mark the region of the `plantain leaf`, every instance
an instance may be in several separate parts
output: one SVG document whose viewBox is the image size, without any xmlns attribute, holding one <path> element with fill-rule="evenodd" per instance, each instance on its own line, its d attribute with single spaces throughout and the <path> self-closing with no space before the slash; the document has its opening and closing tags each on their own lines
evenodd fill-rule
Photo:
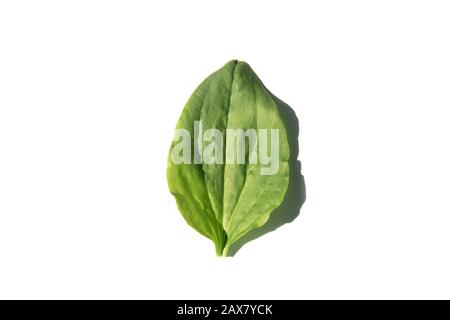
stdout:
<svg viewBox="0 0 450 320">
<path fill-rule="evenodd" d="M 285 129 L 276 104 L 259 79 L 247 63 L 240 61 L 232 60 L 204 80 L 192 94 L 183 110 L 176 127 L 176 133 L 169 152 L 167 175 L 169 189 L 175 197 L 179 210 L 189 225 L 214 242 L 217 254 L 226 256 L 231 245 L 251 230 L 260 227 L 266 223 L 272 211 L 280 205 L 285 195 L 289 180 L 289 147 Z"/>
</svg>

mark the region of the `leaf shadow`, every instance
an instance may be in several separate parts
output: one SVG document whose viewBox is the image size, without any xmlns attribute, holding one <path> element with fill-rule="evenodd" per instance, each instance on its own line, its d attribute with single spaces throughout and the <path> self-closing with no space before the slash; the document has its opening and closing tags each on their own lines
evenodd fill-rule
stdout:
<svg viewBox="0 0 450 320">
<path fill-rule="evenodd" d="M 294 110 L 287 104 L 269 92 L 277 105 L 280 116 L 285 126 L 287 133 L 287 137 L 290 148 L 289 173 L 289 182 L 285 197 L 281 205 L 272 212 L 266 224 L 259 228 L 252 230 L 234 243 L 230 248 L 228 255 L 230 257 L 234 256 L 245 244 L 279 228 L 279 227 L 296 219 L 300 213 L 301 208 L 306 199 L 306 187 L 304 178 L 301 172 L 301 162 L 297 160 L 299 152 L 299 145 L 298 141 L 299 131 L 299 124 L 297 116 Z"/>
</svg>

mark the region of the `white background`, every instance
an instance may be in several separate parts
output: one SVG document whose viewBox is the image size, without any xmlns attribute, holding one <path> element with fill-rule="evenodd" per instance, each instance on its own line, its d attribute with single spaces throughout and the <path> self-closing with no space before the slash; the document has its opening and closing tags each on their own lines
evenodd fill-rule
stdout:
<svg viewBox="0 0 450 320">
<path fill-rule="evenodd" d="M 450 173 L 450 5 L 448 1 L 177 1 L 3 1 L 0 7 L 0 298 L 433 298 L 450 298 L 450 206 L 449 195 Z M 175 123 L 188 97 L 202 79 L 234 57 L 248 62 L 271 91 L 295 110 L 300 122 L 300 153 L 306 184 L 307 199 L 297 220 L 244 246 L 234 258 L 216 258 L 212 243 L 188 227 L 178 212 L 165 180 L 166 158 Z"/>
</svg>

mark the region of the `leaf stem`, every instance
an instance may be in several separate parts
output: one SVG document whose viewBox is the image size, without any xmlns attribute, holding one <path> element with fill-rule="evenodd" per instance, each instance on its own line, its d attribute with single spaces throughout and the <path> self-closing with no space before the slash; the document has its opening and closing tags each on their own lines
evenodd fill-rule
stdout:
<svg viewBox="0 0 450 320">
<path fill-rule="evenodd" d="M 216 251 L 216 255 L 219 257 L 222 256 L 226 256 L 226 252 L 224 253 L 225 248 L 227 248 L 226 250 L 228 251 L 227 245 L 228 239 L 226 232 L 223 230 L 220 231 L 218 236 L 215 240 L 214 242 Z"/>
<path fill-rule="evenodd" d="M 228 252 L 230 247 L 228 244 L 228 242 L 224 247 L 222 251 L 222 255 L 223 257 L 227 257 L 228 256 Z"/>
<path fill-rule="evenodd" d="M 217 257 L 218 257 L 222 256 L 223 252 L 223 245 L 220 243 L 215 243 L 216 253 Z"/>
</svg>

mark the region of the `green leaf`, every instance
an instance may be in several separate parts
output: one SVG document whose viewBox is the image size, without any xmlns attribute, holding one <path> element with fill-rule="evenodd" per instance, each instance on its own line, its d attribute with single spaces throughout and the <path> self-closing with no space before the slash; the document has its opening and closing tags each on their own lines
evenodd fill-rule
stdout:
<svg viewBox="0 0 450 320">
<path fill-rule="evenodd" d="M 247 63 L 233 60 L 204 80 L 192 94 L 183 110 L 176 127 L 178 131 L 169 153 L 167 176 L 170 191 L 175 197 L 179 210 L 189 225 L 214 242 L 217 255 L 227 255 L 230 246 L 252 229 L 260 227 L 266 223 L 272 211 L 282 203 L 287 188 L 289 177 L 289 148 L 285 128 L 279 115 L 277 105 L 260 80 Z M 243 135 L 244 148 L 240 150 L 237 143 L 242 132 L 247 135 Z M 251 142 L 252 131 L 256 133 L 254 142 Z M 189 142 L 188 148 L 182 141 Z"/>
</svg>

